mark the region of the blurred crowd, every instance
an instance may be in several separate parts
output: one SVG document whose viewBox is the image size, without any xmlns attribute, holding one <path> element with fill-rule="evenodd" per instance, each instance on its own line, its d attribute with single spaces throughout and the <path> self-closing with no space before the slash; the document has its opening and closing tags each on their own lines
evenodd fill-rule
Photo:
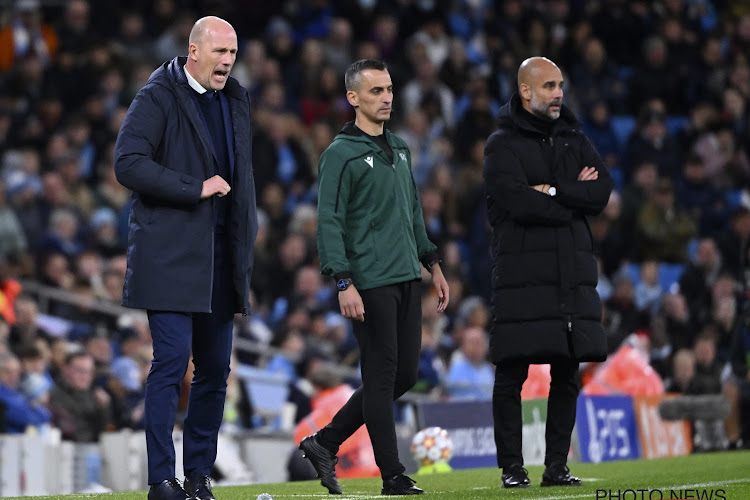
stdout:
<svg viewBox="0 0 750 500">
<path fill-rule="evenodd" d="M 357 348 L 348 324 L 339 314 L 333 283 L 320 275 L 316 254 L 317 158 L 353 113 L 344 96 L 343 71 L 354 59 L 381 58 L 387 62 L 395 85 L 395 114 L 388 127 L 409 143 L 429 237 L 439 246 L 452 300 L 446 315 L 436 314 L 437 298 L 427 285 L 423 297 L 423 346 L 417 391 L 443 397 L 490 397 L 494 370 L 487 360 L 491 257 L 482 178 L 483 145 L 495 127 L 495 112 L 515 92 L 517 67 L 524 58 L 543 54 L 558 63 L 565 76 L 565 97 L 617 181 L 606 211 L 589 221 L 601 270 L 599 288 L 611 352 L 634 331 L 647 340 L 651 364 L 671 389 L 680 392 L 726 392 L 738 405 L 750 399 L 750 315 L 747 311 L 750 276 L 750 1 L 741 0 L 291 0 L 282 2 L 211 0 L 16 0 L 3 8 L 0 20 L 0 400 L 6 408 L 3 427 L 8 433 L 47 421 L 60 428 L 66 439 L 95 440 L 100 430 L 142 426 L 143 384 L 151 362 L 148 323 L 141 314 L 109 316 L 60 299 L 43 301 L 18 283 L 28 279 L 80 297 L 120 303 L 124 273 L 129 193 L 113 177 L 113 143 L 129 103 L 159 64 L 187 51 L 189 31 L 197 17 L 216 14 L 234 24 L 239 37 L 238 59 L 232 73 L 249 91 L 254 106 L 253 152 L 260 225 L 252 281 L 252 316 L 236 319 L 236 336 L 257 348 L 236 348 L 236 363 L 286 375 L 297 421 L 309 411 L 312 396 L 341 382 L 339 372 L 321 369 L 323 362 L 357 368 Z M 258 425 L 251 395 L 232 377 L 226 418 L 243 427 Z"/>
</svg>

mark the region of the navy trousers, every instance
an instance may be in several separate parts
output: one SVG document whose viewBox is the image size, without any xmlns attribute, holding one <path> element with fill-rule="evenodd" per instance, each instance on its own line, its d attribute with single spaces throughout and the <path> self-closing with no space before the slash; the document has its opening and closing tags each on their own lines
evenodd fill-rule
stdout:
<svg viewBox="0 0 750 500">
<path fill-rule="evenodd" d="M 225 234 L 217 234 L 215 238 L 214 266 L 211 313 L 189 313 L 162 311 L 148 311 L 154 354 L 145 389 L 145 427 L 148 461 L 148 483 L 153 484 L 175 477 L 175 452 L 172 438 L 181 384 L 187 369 L 191 349 L 195 368 L 184 425 L 184 457 L 183 464 L 186 475 L 210 475 L 216 456 L 218 431 L 222 422 L 231 351 L 235 293 L 233 289 L 230 248 Z"/>
</svg>

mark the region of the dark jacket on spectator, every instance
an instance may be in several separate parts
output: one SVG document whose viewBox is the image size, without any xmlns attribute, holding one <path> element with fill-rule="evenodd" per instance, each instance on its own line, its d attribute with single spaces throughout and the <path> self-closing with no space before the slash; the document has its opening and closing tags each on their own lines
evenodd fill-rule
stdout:
<svg viewBox="0 0 750 500">
<path fill-rule="evenodd" d="M 97 403 L 93 390 L 82 390 L 76 389 L 64 382 L 60 382 L 51 390 L 49 405 L 52 416 L 52 423 L 59 428 L 62 434 L 62 439 L 76 442 L 85 443 L 97 442 L 101 433 L 109 428 L 113 422 L 112 410 L 110 405 L 102 406 Z"/>
<path fill-rule="evenodd" d="M 601 323 L 602 306 L 597 291 L 597 266 L 592 253 L 592 237 L 585 216 L 601 213 L 607 202 L 614 182 L 588 139 L 578 130 L 579 124 L 570 110 L 563 105 L 560 118 L 550 123 L 550 131 L 539 128 L 538 119 L 523 109 L 519 97 L 515 95 L 499 114 L 499 130 L 489 137 L 486 145 L 484 165 L 489 221 L 493 229 L 493 251 L 495 263 L 492 273 L 494 319 L 491 334 L 491 357 L 494 362 L 519 358 L 534 362 L 547 362 L 555 358 L 575 358 L 581 361 L 604 360 L 607 352 L 606 338 Z M 585 182 L 576 180 L 579 173 L 584 166 L 596 167 L 599 179 Z M 548 183 L 556 187 L 557 193 L 554 197 L 535 190 L 530 186 Z"/>
<path fill-rule="evenodd" d="M 164 64 L 152 74 L 147 85 L 137 94 L 123 123 L 115 148 L 115 171 L 118 181 L 133 191 L 129 227 L 127 272 L 123 295 L 123 306 L 168 311 L 210 312 L 213 270 L 215 197 L 200 200 L 203 181 L 216 174 L 210 140 L 184 72 L 186 57 L 178 57 Z M 232 179 L 230 228 L 234 283 L 237 299 L 234 311 L 246 313 L 249 308 L 249 283 L 253 259 L 253 242 L 258 228 L 251 159 L 251 131 L 249 127 L 250 106 L 247 91 L 233 78 L 229 77 L 222 93 L 227 97 L 232 118 L 234 145 L 234 174 Z"/>
</svg>

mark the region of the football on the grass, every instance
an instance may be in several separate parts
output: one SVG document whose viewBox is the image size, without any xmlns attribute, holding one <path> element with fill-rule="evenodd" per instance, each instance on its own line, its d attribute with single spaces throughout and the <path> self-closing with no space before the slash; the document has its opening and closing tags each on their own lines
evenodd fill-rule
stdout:
<svg viewBox="0 0 750 500">
<path fill-rule="evenodd" d="M 451 439 L 447 431 L 439 427 L 429 427 L 417 432 L 412 440 L 411 447 L 411 453 L 415 461 L 421 466 L 427 466 L 442 463 L 447 463 L 452 454 L 453 448 Z"/>
</svg>

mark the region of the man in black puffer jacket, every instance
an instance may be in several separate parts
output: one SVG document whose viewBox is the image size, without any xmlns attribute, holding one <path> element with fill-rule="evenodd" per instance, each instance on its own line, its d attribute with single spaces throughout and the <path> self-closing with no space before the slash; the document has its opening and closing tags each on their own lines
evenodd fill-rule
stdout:
<svg viewBox="0 0 750 500">
<path fill-rule="evenodd" d="M 489 219 L 493 233 L 492 307 L 491 356 L 496 368 L 493 402 L 498 464 L 503 470 L 504 487 L 527 487 L 530 483 L 523 465 L 522 448 L 522 418 L 520 393 L 531 363 L 551 363 L 552 380 L 547 413 L 545 470 L 541 486 L 581 484 L 580 480 L 570 475 L 566 463 L 575 418 L 579 361 L 604 361 L 607 351 L 606 339 L 601 323 L 601 302 L 596 290 L 597 268 L 592 249 L 592 238 L 586 216 L 600 213 L 607 203 L 613 183 L 606 167 L 590 142 L 578 129 L 579 124 L 569 109 L 562 105 L 563 79 L 559 68 L 547 58 L 533 57 L 522 62 L 518 74 L 518 91 L 500 111 L 499 128 L 486 142 L 484 166 Z"/>
</svg>

